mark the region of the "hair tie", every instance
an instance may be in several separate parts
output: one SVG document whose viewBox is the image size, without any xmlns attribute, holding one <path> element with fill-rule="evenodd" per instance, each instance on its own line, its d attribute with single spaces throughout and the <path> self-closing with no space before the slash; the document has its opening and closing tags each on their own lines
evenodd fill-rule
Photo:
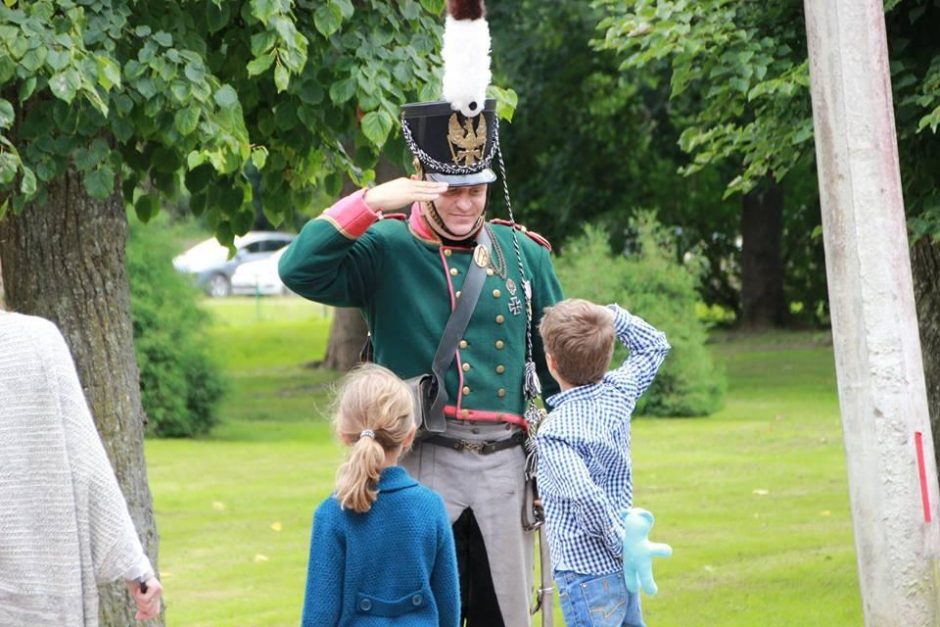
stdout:
<svg viewBox="0 0 940 627">
<path fill-rule="evenodd" d="M 375 433 L 373 430 L 369 429 L 364 429 L 366 430 L 361 431 L 360 436 L 359 434 L 360 439 L 365 438 L 370 438 L 374 440 L 375 438 Z"/>
</svg>

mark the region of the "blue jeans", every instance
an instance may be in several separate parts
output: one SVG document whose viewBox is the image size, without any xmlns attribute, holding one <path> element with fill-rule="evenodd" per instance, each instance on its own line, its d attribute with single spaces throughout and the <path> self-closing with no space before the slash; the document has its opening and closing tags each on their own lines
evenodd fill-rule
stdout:
<svg viewBox="0 0 940 627">
<path fill-rule="evenodd" d="M 555 571 L 554 576 L 558 589 L 563 614 L 567 627 L 644 627 L 638 594 L 634 595 L 627 590 L 622 571 L 606 575 L 584 575 L 570 571 Z"/>
</svg>

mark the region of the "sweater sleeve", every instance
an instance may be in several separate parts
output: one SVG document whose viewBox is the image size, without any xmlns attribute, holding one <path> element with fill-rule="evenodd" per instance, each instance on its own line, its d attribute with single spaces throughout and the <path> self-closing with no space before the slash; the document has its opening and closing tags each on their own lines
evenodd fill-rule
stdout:
<svg viewBox="0 0 940 627">
<path fill-rule="evenodd" d="M 344 307 L 362 307 L 374 289 L 381 272 L 381 247 L 379 239 L 368 228 L 380 218 L 363 202 L 364 191 L 360 191 L 344 198 L 305 225 L 298 237 L 289 245 L 279 260 L 279 274 L 285 285 L 305 298 L 330 305 Z"/>
<path fill-rule="evenodd" d="M 321 627 L 327 625 L 338 625 L 342 613 L 343 603 L 343 586 L 345 575 L 345 541 L 337 517 L 340 507 L 330 498 L 317 509 L 313 520 L 305 597 L 302 619 L 302 627 Z"/>
<path fill-rule="evenodd" d="M 47 345 L 52 370 L 58 389 L 75 492 L 75 501 L 79 520 L 87 520 L 90 542 L 90 550 L 95 576 L 99 582 L 111 582 L 122 578 L 127 580 L 153 574 L 153 568 L 143 550 L 124 498 L 90 413 L 71 354 L 60 332 L 55 327 L 48 337 Z"/>
<path fill-rule="evenodd" d="M 439 623 L 441 627 L 458 627 L 460 620 L 460 589 L 456 559 L 455 542 L 452 529 L 443 502 L 438 498 L 438 548 L 430 583 L 439 611 Z"/>
</svg>

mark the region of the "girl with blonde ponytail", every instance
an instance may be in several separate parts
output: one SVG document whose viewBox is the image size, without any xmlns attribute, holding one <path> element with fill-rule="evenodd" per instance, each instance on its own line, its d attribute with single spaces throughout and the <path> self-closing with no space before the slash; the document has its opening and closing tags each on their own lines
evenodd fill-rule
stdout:
<svg viewBox="0 0 940 627">
<path fill-rule="evenodd" d="M 346 460 L 337 471 L 335 493 L 320 504 L 314 516 L 302 626 L 351 625 L 371 617 L 383 624 L 457 627 L 460 615 L 459 587 L 453 535 L 442 497 L 417 482 L 397 463 L 401 454 L 409 449 L 415 437 L 414 401 L 409 387 L 387 368 L 367 363 L 348 374 L 338 392 L 333 425 L 340 440 L 351 449 Z"/>
</svg>

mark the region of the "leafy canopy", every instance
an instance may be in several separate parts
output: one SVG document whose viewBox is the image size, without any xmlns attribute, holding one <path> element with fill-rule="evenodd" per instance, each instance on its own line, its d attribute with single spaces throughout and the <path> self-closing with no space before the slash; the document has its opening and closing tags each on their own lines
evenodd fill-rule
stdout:
<svg viewBox="0 0 940 627">
<path fill-rule="evenodd" d="M 89 196 L 106 199 L 120 182 L 124 199 L 145 223 L 159 210 L 161 199 L 188 190 L 192 212 L 204 215 L 223 243 L 230 243 L 234 235 L 248 230 L 253 222 L 252 187 L 244 175 L 249 164 L 261 171 L 267 217 L 277 225 L 292 208 L 309 204 L 316 188 L 337 194 L 346 175 L 363 184 L 374 178 L 373 167 L 396 127 L 399 105 L 410 100 L 435 98 L 439 92 L 437 53 L 444 0 L 254 0 L 238 2 L 95 0 L 4 0 L 0 8 L 0 213 L 44 200 L 44 188 L 71 168 L 78 172 Z"/>
</svg>

